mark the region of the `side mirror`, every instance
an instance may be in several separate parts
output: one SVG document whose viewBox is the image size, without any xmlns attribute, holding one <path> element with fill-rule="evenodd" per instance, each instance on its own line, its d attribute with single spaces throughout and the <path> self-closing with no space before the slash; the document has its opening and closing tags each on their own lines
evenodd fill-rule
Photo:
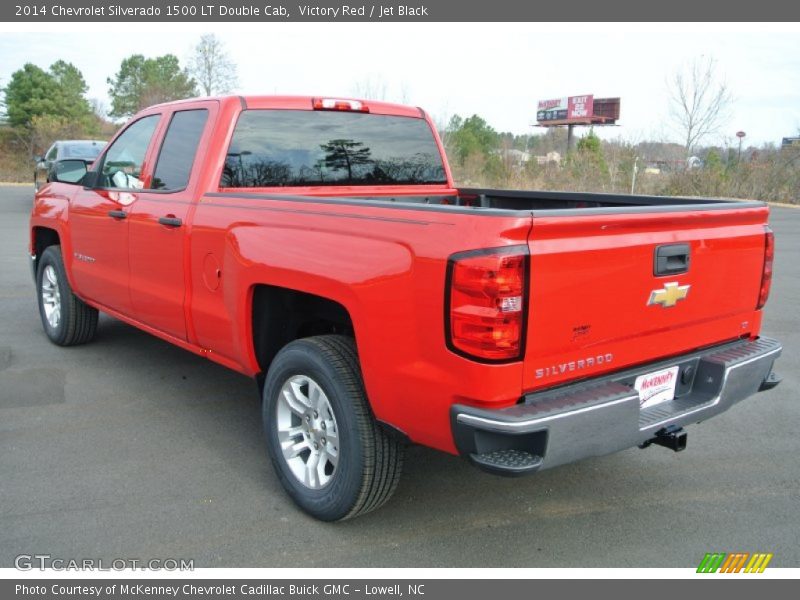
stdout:
<svg viewBox="0 0 800 600">
<path fill-rule="evenodd" d="M 67 159 L 53 163 L 49 173 L 49 177 L 50 181 L 71 184 L 76 184 L 80 183 L 88 171 L 87 164 L 84 160 L 76 159 Z"/>
<path fill-rule="evenodd" d="M 43 157 L 45 156 L 37 155 L 33 157 L 33 160 L 37 163 L 39 163 L 44 162 L 45 158 Z"/>
</svg>

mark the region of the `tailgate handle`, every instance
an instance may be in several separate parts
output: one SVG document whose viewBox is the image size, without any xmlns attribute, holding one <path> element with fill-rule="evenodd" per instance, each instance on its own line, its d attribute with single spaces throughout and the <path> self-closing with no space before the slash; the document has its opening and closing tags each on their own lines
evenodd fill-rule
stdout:
<svg viewBox="0 0 800 600">
<path fill-rule="evenodd" d="M 658 276 L 667 275 L 673 275 L 688 272 L 690 261 L 690 249 L 689 244 L 671 244 L 667 245 L 658 246 L 655 251 L 654 262 L 654 275 Z"/>
</svg>

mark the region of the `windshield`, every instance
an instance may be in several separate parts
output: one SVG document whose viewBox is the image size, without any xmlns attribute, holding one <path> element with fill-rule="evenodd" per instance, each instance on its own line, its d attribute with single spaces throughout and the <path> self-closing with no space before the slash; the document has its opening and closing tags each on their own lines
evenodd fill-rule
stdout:
<svg viewBox="0 0 800 600">
<path fill-rule="evenodd" d="M 63 158 L 95 159 L 106 144 L 106 142 L 87 142 L 83 143 L 77 143 L 65 144 L 63 147 Z"/>
<path fill-rule="evenodd" d="M 239 117 L 226 160 L 220 186 L 225 187 L 253 187 L 410 184 L 445 184 L 446 180 L 442 160 L 431 129 L 424 119 L 348 112 L 287 110 L 247 110 Z"/>
</svg>

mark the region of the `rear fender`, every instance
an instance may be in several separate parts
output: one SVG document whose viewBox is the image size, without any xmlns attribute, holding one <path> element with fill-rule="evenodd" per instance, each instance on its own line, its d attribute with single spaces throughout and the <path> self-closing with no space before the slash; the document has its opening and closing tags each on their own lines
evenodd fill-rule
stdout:
<svg viewBox="0 0 800 600">
<path fill-rule="evenodd" d="M 261 225 L 242 225 L 231 228 L 227 235 L 223 270 L 227 275 L 227 283 L 224 289 L 225 303 L 236 324 L 235 347 L 245 349 L 247 355 L 240 358 L 257 372 L 258 368 L 252 333 L 253 289 L 262 283 L 312 294 L 335 301 L 346 309 L 352 320 L 362 365 L 380 354 L 381 323 L 384 319 L 401 318 L 398 312 L 412 311 L 413 300 L 411 296 L 412 254 L 409 248 L 396 242 L 333 232 L 272 227 Z M 369 369 L 364 367 L 365 382 L 369 392 Z"/>
</svg>

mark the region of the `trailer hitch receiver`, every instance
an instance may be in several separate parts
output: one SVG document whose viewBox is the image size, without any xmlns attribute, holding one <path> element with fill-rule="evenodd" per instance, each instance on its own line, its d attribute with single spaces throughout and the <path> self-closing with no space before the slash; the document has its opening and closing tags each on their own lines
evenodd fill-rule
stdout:
<svg viewBox="0 0 800 600">
<path fill-rule="evenodd" d="M 687 432 L 680 427 L 671 425 L 656 432 L 654 437 L 640 445 L 641 448 L 645 448 L 653 444 L 659 445 L 670 449 L 676 452 L 680 452 L 686 448 L 688 435 Z"/>
</svg>

